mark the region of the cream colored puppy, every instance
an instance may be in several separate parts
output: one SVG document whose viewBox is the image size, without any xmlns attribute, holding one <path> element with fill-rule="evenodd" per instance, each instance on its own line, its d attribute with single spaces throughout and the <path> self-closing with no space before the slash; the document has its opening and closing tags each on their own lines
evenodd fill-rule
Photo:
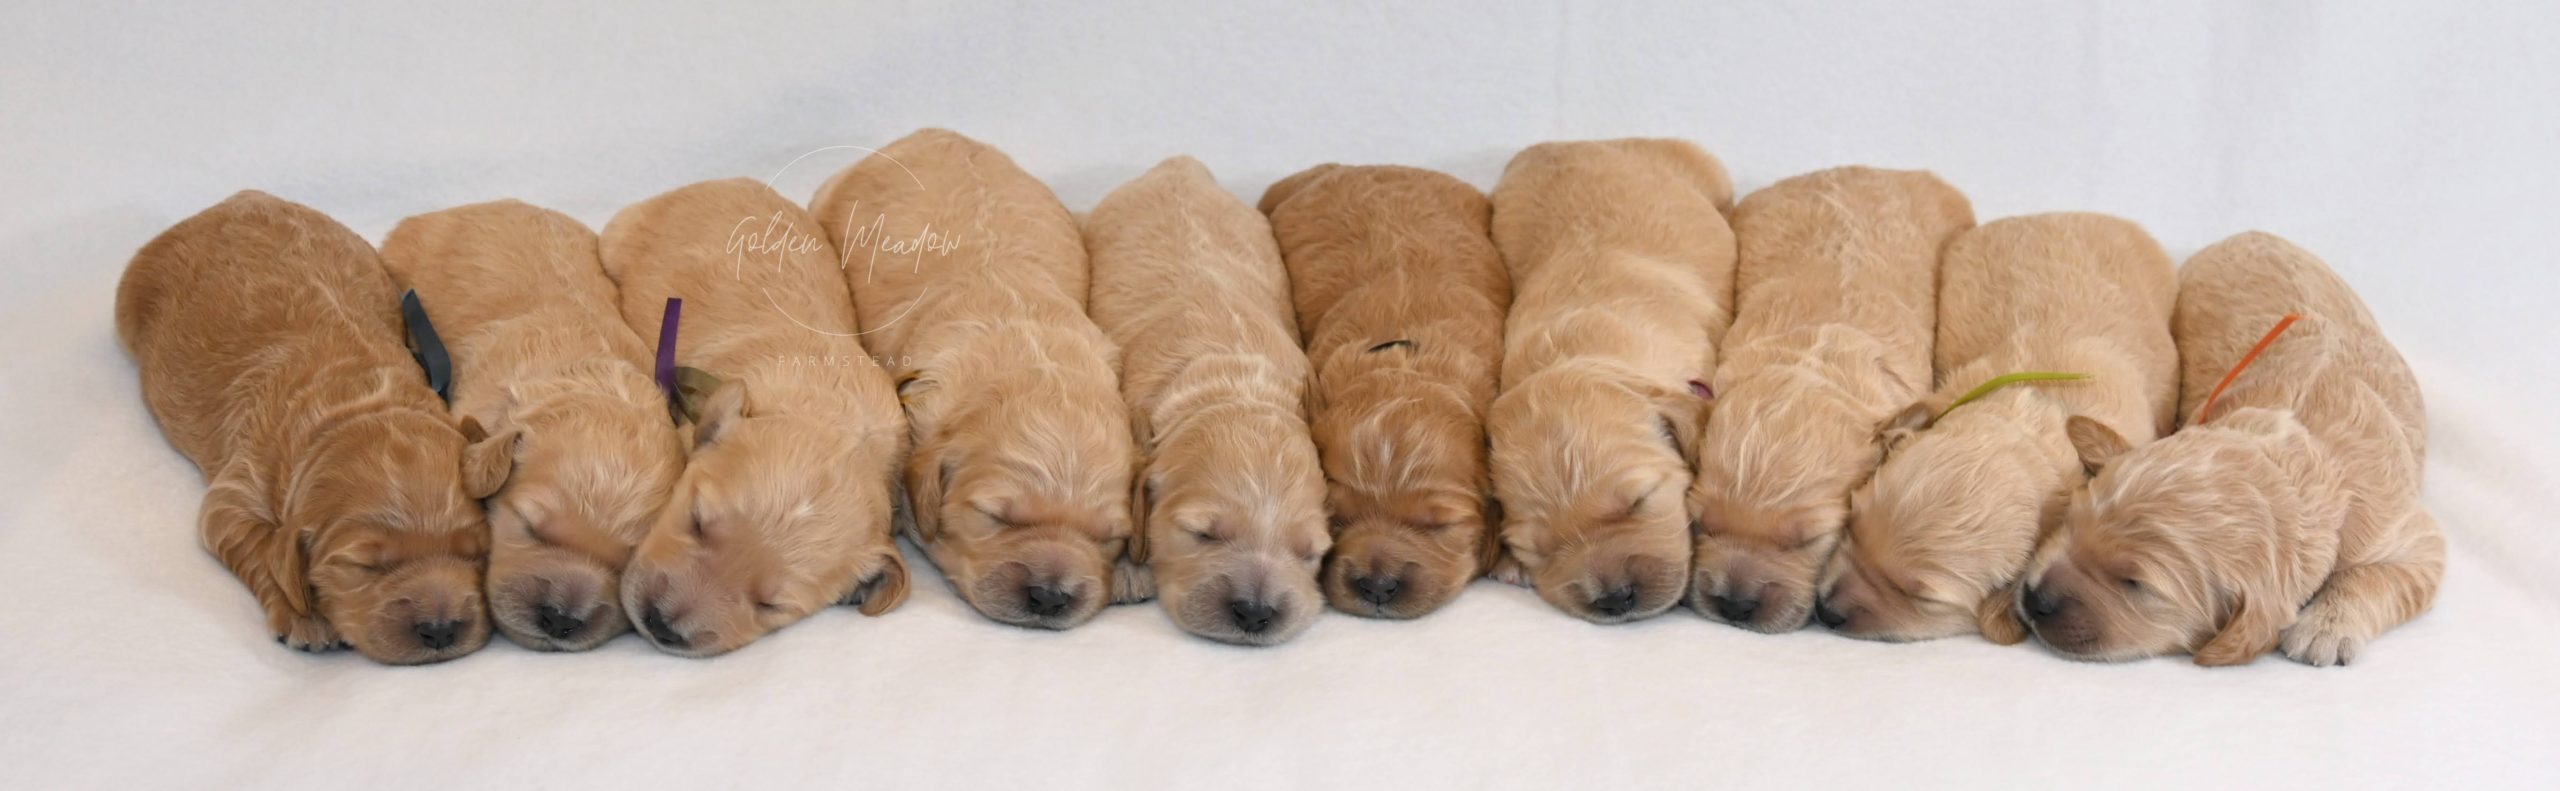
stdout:
<svg viewBox="0 0 2560 791">
<path fill-rule="evenodd" d="M 2038 549 L 2016 601 L 2037 638 L 2065 656 L 2106 661 L 2187 651 L 2200 666 L 2244 664 L 2273 649 L 2316 667 L 2346 663 L 2384 632 L 2428 610 L 2442 576 L 2443 542 L 2435 521 L 2420 504 L 2425 433 L 2419 387 L 2352 290 L 2313 255 L 2275 236 L 2252 231 L 2196 253 L 2181 272 L 2174 330 L 2183 365 L 2181 408 L 2188 424 L 2170 436 L 2136 449 L 2104 423 L 2075 417 L 2068 432 L 2093 477 L 2073 492 L 2065 525 Z M 2288 313 L 2301 321 L 2273 340 L 2217 401 L 2210 394 Z"/>
<path fill-rule="evenodd" d="M 1793 177 L 1749 195 L 1733 213 L 1739 248 L 1737 313 L 1715 381 L 1716 406 L 1699 442 L 1698 475 L 1687 497 L 1700 520 L 1690 604 L 1705 617 L 1767 633 L 1800 628 L 1812 612 L 1817 579 L 1847 521 L 1849 494 L 1880 462 L 1876 431 L 1885 419 L 1930 391 L 1938 255 L 1947 241 L 1973 224 L 1965 196 L 1926 172 L 1844 167 Z"/>
<path fill-rule="evenodd" d="M 404 664 L 444 661 L 484 646 L 490 629 L 480 591 L 489 535 L 478 500 L 496 490 L 509 474 L 511 434 L 488 437 L 467 417 L 457 426 L 404 347 L 396 293 L 366 240 L 307 206 L 245 191 L 169 228 L 137 252 L 118 285 L 115 314 L 118 336 L 137 364 L 144 401 L 172 445 L 194 462 L 209 483 L 197 523 L 200 542 L 253 593 L 277 642 L 309 652 L 347 645 L 377 662 Z"/>
<path fill-rule="evenodd" d="M 1881 435 L 1888 455 L 1869 481 L 1851 493 L 1851 525 L 1825 570 L 1817 619 L 1845 635 L 1884 640 L 1928 639 L 1980 630 L 2012 643 L 2021 627 L 2007 614 L 2016 592 L 2011 588 L 2045 530 L 2058 523 L 2070 489 L 2080 481 L 2081 469 L 2064 427 L 2075 414 L 2102 422 L 2138 444 L 2172 427 L 2177 385 L 2177 355 L 2168 328 L 2177 290 L 2173 264 L 2156 242 L 2134 223 L 2099 214 L 2064 213 L 2002 219 L 1964 233 L 1947 247 L 1941 272 L 1935 354 L 1940 388 L 1888 421 Z M 2088 380 L 2008 384 L 1950 410 L 1951 405 L 2002 377 L 2024 371 L 2087 374 Z"/>
<path fill-rule="evenodd" d="M 1493 234 L 1517 292 L 1506 327 L 1501 390 L 1488 417 L 1494 488 L 1504 512 L 1503 540 L 1514 567 L 1496 574 L 1529 583 L 1551 605 L 1589 621 L 1611 623 L 1653 616 L 1676 604 L 1687 587 L 1693 514 L 1684 504 L 1695 456 L 1691 440 L 1707 408 L 1702 382 L 1712 376 L 1728 317 L 1735 249 L 1722 212 L 1731 201 L 1731 185 L 1719 162 L 1685 141 L 1632 139 L 1539 144 L 1514 157 L 1493 195 Z"/>
<path fill-rule="evenodd" d="M 457 374 L 451 386 L 452 412 L 496 429 L 518 431 L 510 482 L 487 501 L 492 533 L 487 589 L 498 630 L 519 644 L 538 650 L 586 650 L 626 630 L 628 621 L 619 607 L 621 570 L 668 498 L 683 465 L 683 447 L 668 417 L 665 394 L 652 382 L 650 354 L 618 314 L 616 289 L 601 268 L 596 234 L 568 216 L 515 201 L 498 201 L 455 208 L 404 219 L 384 242 L 381 260 L 397 285 L 417 292 L 449 350 Z"/>
<path fill-rule="evenodd" d="M 1500 547 L 1490 495 L 1484 420 L 1498 384 L 1504 318 L 1511 299 L 1508 275 L 1490 236 L 1491 204 L 1480 190 L 1446 174 L 1406 167 L 1326 165 L 1295 174 L 1269 187 L 1261 201 L 1290 274 L 1290 293 L 1315 377 L 1309 399 L 1313 435 L 1324 465 L 1335 545 L 1324 570 L 1324 589 L 1336 609 L 1376 617 L 1417 618 L 1451 601 L 1495 563 Z"/>
<path fill-rule="evenodd" d="M 1139 570 L 1115 573 L 1134 534 L 1129 499 L 1135 453 L 1115 367 L 1116 351 L 1087 315 L 1088 263 L 1075 221 L 1046 187 L 993 148 L 947 130 L 924 130 L 903 138 L 833 177 L 817 194 L 812 209 L 845 254 L 866 344 L 891 361 L 912 426 L 915 451 L 905 470 L 915 534 L 964 600 L 995 621 L 1060 630 L 1086 622 L 1111 600 L 1140 601 L 1149 594 Z"/>
<path fill-rule="evenodd" d="M 851 302 L 833 251 L 807 214 L 759 181 L 732 178 L 683 187 L 624 209 L 605 227 L 602 254 L 605 271 L 619 283 L 622 317 L 648 347 L 656 348 L 668 298 L 683 298 L 674 361 L 718 376 L 722 383 L 698 404 L 689 460 L 673 497 L 638 548 L 621 585 L 623 607 L 636 627 L 661 650 L 694 657 L 726 653 L 836 603 L 858 604 L 865 615 L 884 614 L 904 600 L 910 579 L 893 536 L 896 472 L 905 455 L 905 431 L 891 382 L 855 336 Z"/>
<path fill-rule="evenodd" d="M 1264 216 L 1220 187 L 1206 167 L 1190 157 L 1175 157 L 1111 193 L 1085 218 L 1085 236 L 1092 267 L 1092 318 L 1121 349 L 1122 385 L 1140 458 L 1133 508 L 1139 526 L 1130 554 L 1150 567 L 1157 596 L 1178 625 L 1195 634 L 1226 642 L 1259 645 L 1281 643 L 1303 631 L 1325 607 L 1316 578 L 1329 544 L 1323 477 L 1303 410 L 1308 378 L 1307 359 L 1297 344 L 1286 273 Z"/>
</svg>

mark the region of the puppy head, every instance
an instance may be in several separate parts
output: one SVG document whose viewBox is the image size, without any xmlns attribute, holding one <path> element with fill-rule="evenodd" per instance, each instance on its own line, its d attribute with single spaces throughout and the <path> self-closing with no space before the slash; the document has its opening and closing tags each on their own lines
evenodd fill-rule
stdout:
<svg viewBox="0 0 2560 791">
<path fill-rule="evenodd" d="M 2004 416 L 1977 407 L 1933 427 L 1925 426 L 1935 407 L 1919 404 L 1888 423 L 1881 440 L 1895 445 L 1873 477 L 1852 492 L 1850 528 L 1824 569 L 1815 617 L 1831 629 L 1852 637 L 1896 641 L 1931 639 L 1976 631 L 1981 610 L 2000 606 L 2046 525 L 2058 520 L 2062 500 L 2047 456 Z"/>
<path fill-rule="evenodd" d="M 1871 471 L 1878 458 L 1872 419 L 1864 422 L 1841 417 L 1853 411 L 1836 388 L 1799 378 L 1766 377 L 1740 383 L 1718 400 L 1715 417 L 1701 437 L 1698 475 L 1688 495 L 1698 519 L 1694 579 L 1689 604 L 1705 617 L 1762 632 L 1782 632 L 1800 628 L 1812 613 L 1818 579 L 1847 524 L 1849 490 Z"/>
<path fill-rule="evenodd" d="M 544 381 L 523 384 L 510 393 L 507 424 L 521 431 L 515 450 L 514 474 L 500 492 L 488 500 L 492 540 L 487 588 L 492 616 L 500 631 L 519 644 L 535 650 L 587 650 L 624 631 L 629 622 L 620 605 L 622 571 L 670 497 L 685 462 L 680 436 L 669 425 L 662 395 L 635 371 L 625 370 L 624 392 L 597 392 L 572 382 Z"/>
<path fill-rule="evenodd" d="M 1657 615 L 1679 601 L 1689 571 L 1691 511 L 1683 505 L 1690 479 L 1691 435 L 1706 406 L 1702 399 L 1630 377 L 1608 375 L 1567 364 L 1534 374 L 1503 393 L 1494 403 L 1487 424 L 1493 439 L 1493 474 L 1504 512 L 1503 544 L 1542 598 L 1567 613 L 1598 623 L 1616 623 Z"/>
<path fill-rule="evenodd" d="M 998 398 L 972 399 L 966 414 L 942 415 L 938 409 L 912 409 L 920 446 L 905 468 L 917 535 L 965 603 L 1000 623 L 1063 630 L 1087 622 L 1114 598 L 1113 572 L 1135 535 L 1129 502 L 1134 450 L 1116 394 L 1075 399 L 1059 393 L 1025 392 Z M 919 382 L 905 389 L 912 395 L 936 386 Z"/>
<path fill-rule="evenodd" d="M 488 553 L 488 530 L 479 501 L 502 485 L 509 472 L 513 432 L 490 438 L 468 418 L 459 431 L 441 417 L 416 410 L 362 416 L 331 431 L 297 476 L 282 518 L 304 540 L 313 605 L 345 641 L 365 656 L 391 665 L 441 661 L 468 654 L 486 643 L 490 629 L 479 585 Z M 288 592 L 303 588 L 287 579 Z"/>
<path fill-rule="evenodd" d="M 799 415 L 757 415 L 747 385 L 730 381 L 709 397 L 695 428 L 695 448 L 672 497 L 634 553 L 622 580 L 621 597 L 627 620 L 660 650 L 699 658 L 728 652 L 835 603 L 858 603 L 866 616 L 887 612 L 903 600 L 909 578 L 890 531 L 894 496 L 889 477 L 899 440 L 886 428 L 851 436 L 845 427 Z"/>
<path fill-rule="evenodd" d="M 1293 422 L 1266 416 L 1232 418 L 1211 414 L 1195 418 L 1195 425 L 1164 438 L 1140 482 L 1134 505 L 1145 539 L 1132 547 L 1133 559 L 1148 563 L 1163 607 L 1185 631 L 1224 642 L 1265 646 L 1287 641 L 1305 629 L 1324 608 L 1316 577 L 1330 540 L 1314 450 Z"/>
<path fill-rule="evenodd" d="M 1335 547 L 1324 572 L 1324 592 L 1335 608 L 1354 614 L 1390 618 L 1411 618 L 1430 613 L 1450 601 L 1493 563 L 1488 556 L 1498 549 L 1487 504 L 1483 422 L 1463 391 L 1406 370 L 1387 370 L 1359 377 L 1331 391 L 1311 425 L 1323 458 Z"/>
<path fill-rule="evenodd" d="M 2034 555 L 2004 616 L 2021 618 L 2036 637 L 2057 652 L 2078 659 L 2113 661 L 2185 651 L 2205 665 L 2245 663 L 2274 648 L 2300 603 L 2319 583 L 2318 574 L 2304 574 L 2301 543 L 2282 539 L 2305 521 L 2298 498 L 2280 495 L 2292 486 L 2279 461 L 2231 420 L 2187 428 L 2136 450 L 2103 424 L 2075 416 L 2067 432 L 2093 477 L 2073 492 L 2062 527 Z"/>
</svg>

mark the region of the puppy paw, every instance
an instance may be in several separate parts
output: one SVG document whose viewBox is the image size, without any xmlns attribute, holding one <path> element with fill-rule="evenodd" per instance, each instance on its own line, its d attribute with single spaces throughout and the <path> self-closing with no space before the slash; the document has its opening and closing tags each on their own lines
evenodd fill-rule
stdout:
<svg viewBox="0 0 2560 791">
<path fill-rule="evenodd" d="M 319 652 L 346 648 L 346 644 L 326 621 L 318 615 L 295 615 L 288 611 L 268 614 L 270 630 L 279 644 L 304 652 Z"/>
<path fill-rule="evenodd" d="M 1112 604 L 1126 604 L 1143 602 L 1153 599 L 1156 593 L 1152 572 L 1148 566 L 1123 560 L 1115 567 L 1112 580 Z"/>
<path fill-rule="evenodd" d="M 1525 588 L 1532 587 L 1532 582 L 1527 573 L 1518 561 L 1506 554 L 1491 569 L 1488 576 L 1497 581 Z"/>
<path fill-rule="evenodd" d="M 2372 635 L 2353 619 L 2337 615 L 2333 609 L 2316 602 L 2303 612 L 2300 618 L 2283 632 L 2280 647 L 2281 652 L 2289 658 L 2316 667 L 2341 666 L 2349 664 Z"/>
</svg>

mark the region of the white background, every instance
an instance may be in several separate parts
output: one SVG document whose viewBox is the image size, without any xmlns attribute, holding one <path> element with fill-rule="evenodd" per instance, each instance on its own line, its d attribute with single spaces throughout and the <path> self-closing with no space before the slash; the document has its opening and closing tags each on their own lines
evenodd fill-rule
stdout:
<svg viewBox="0 0 2560 791">
<path fill-rule="evenodd" d="M 1444 787 L 1996 783 L 2560 786 L 2560 547 L 2552 384 L 2560 369 L 2560 5 L 2536 3 L 1406 3 L 742 5 L 630 2 L 575 8 L 19 2 L 0 12 L 0 611 L 0 766 L 20 787 L 298 785 L 338 788 L 521 786 L 729 787 L 768 781 L 891 787 L 1307 786 Z M 1490 583 L 1416 624 L 1328 617 L 1292 646 L 1252 652 L 1184 638 L 1153 608 L 1122 608 L 1071 634 L 1026 633 L 976 619 L 931 575 L 891 617 L 831 612 L 727 659 L 663 658 L 627 638 L 589 656 L 536 656 L 504 644 L 443 667 L 386 670 L 348 655 L 307 658 L 269 644 L 247 595 L 192 543 L 195 473 L 152 431 L 109 323 L 113 281 L 133 250 L 159 230 L 241 188 L 262 188 L 330 212 L 376 240 L 399 217 L 469 201 L 516 196 L 600 223 L 620 206 L 696 179 L 775 172 L 826 146 L 877 146 L 923 125 L 952 127 L 1006 149 L 1078 211 L 1165 155 L 1192 153 L 1248 199 L 1277 177 L 1326 160 L 1440 167 L 1488 188 L 1510 153 L 1536 140 L 1640 134 L 1690 137 L 1725 159 L 1744 191 L 1810 169 L 1852 162 L 1933 169 L 1971 196 L 1980 217 L 2087 208 L 2141 220 L 2179 257 L 2238 230 L 2270 229 L 2321 253 L 2359 289 L 2422 377 L 2433 426 L 2428 500 L 2448 529 L 2453 559 L 2437 612 L 2370 647 L 2354 668 L 2318 671 L 2277 659 L 2211 673 L 2172 660 L 2094 667 L 1966 639 L 1887 647 L 1809 632 L 1764 638 L 1675 613 L 1635 627 L 1591 628 Z M 851 158 L 836 150 L 779 174 L 794 198 Z"/>
</svg>

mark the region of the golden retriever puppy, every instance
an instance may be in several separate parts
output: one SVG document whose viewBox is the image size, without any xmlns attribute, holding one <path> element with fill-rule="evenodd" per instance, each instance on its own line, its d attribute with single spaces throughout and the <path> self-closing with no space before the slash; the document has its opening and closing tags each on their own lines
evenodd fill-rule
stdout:
<svg viewBox="0 0 2560 791">
<path fill-rule="evenodd" d="M 650 352 L 621 319 L 615 287 L 602 271 L 596 233 L 568 216 L 515 201 L 498 201 L 448 209 L 403 220 L 384 242 L 381 261 L 398 286 L 416 291 L 430 311 L 458 372 L 451 386 L 452 412 L 489 427 L 516 432 L 511 477 L 487 502 L 492 534 L 486 590 L 498 631 L 525 647 L 540 650 L 587 650 L 626 630 L 628 622 L 619 605 L 621 571 L 670 495 L 683 464 L 684 448 L 668 418 L 666 395 L 652 380 Z"/>
<path fill-rule="evenodd" d="M 1711 619 L 1767 633 L 1799 629 L 1811 614 L 1820 573 L 1847 521 L 1849 494 L 1879 463 L 1878 426 L 1930 390 L 1938 255 L 1947 241 L 1974 224 L 1965 196 L 1926 172 L 1844 167 L 1788 178 L 1746 197 L 1733 213 L 1739 249 L 1735 318 L 1714 383 L 1715 409 L 1700 438 L 1698 473 L 1688 497 L 1699 518 L 1691 607 Z"/>
<path fill-rule="evenodd" d="M 912 531 L 964 601 L 993 620 L 1027 627 L 1065 629 L 1084 623 L 1111 601 L 1139 601 L 1150 595 L 1142 569 L 1129 564 L 1125 546 L 1134 538 L 1129 487 L 1135 461 L 1129 415 L 1118 390 L 1117 353 L 1086 313 L 1089 271 L 1077 222 L 1046 187 L 993 148 L 944 129 L 917 131 L 835 175 L 816 195 L 812 210 L 845 254 L 866 344 L 890 360 L 911 423 L 915 451 L 905 468 Z"/>
<path fill-rule="evenodd" d="M 1935 356 L 1940 388 L 1886 422 L 1880 439 L 1887 455 L 1870 480 L 1851 493 L 1851 523 L 1823 574 L 1816 619 L 1847 636 L 1888 640 L 1928 639 L 1982 630 L 2013 643 L 2020 628 L 2006 613 L 2015 595 L 2012 585 L 2046 530 L 2058 523 L 2069 491 L 2083 474 L 2064 425 L 2074 414 L 2100 421 L 2134 442 L 2147 442 L 2174 426 L 2178 359 L 2169 331 L 2177 289 L 2172 261 L 2136 224 L 2099 214 L 2065 213 L 2003 219 L 1959 235 L 1945 251 L 1940 278 Z M 2088 380 L 2000 384 L 2001 377 L 2024 372 L 2081 373 Z"/>
<path fill-rule="evenodd" d="M 1487 416 L 1494 489 L 1503 509 L 1502 539 L 1515 568 L 1496 573 L 1530 585 L 1551 605 L 1592 622 L 1613 623 L 1654 616 L 1677 603 L 1688 584 L 1693 513 L 1685 504 L 1695 460 L 1693 438 L 1708 406 L 1702 382 L 1712 376 L 1729 313 L 1735 246 L 1722 212 L 1731 204 L 1731 184 L 1719 162 L 1684 140 L 1626 140 L 1543 143 L 1514 156 L 1493 195 L 1493 234 L 1517 293 L 1507 321 L 1501 392 Z"/>
<path fill-rule="evenodd" d="M 453 659 L 485 645 L 489 630 L 480 584 L 489 538 L 479 500 L 496 490 L 509 474 L 512 432 L 489 438 L 467 417 L 458 427 L 405 348 L 395 291 L 370 243 L 311 208 L 253 191 L 240 193 L 166 230 L 138 251 L 119 284 L 115 313 L 119 339 L 136 362 L 144 400 L 172 445 L 194 462 L 210 484 L 197 524 L 202 544 L 253 592 L 277 641 L 301 650 L 323 650 L 344 644 L 384 664 L 415 664 Z"/>
<path fill-rule="evenodd" d="M 1498 383 L 1503 321 L 1510 302 L 1509 278 L 1490 236 L 1491 204 L 1481 191 L 1448 175 L 1406 167 L 1320 165 L 1274 184 L 1261 199 L 1287 266 L 1297 319 L 1316 376 L 1308 400 L 1316 445 L 1322 458 L 1335 544 L 1322 580 L 1332 606 L 1353 614 L 1390 618 L 1416 618 L 1443 606 L 1490 568 L 1500 547 L 1490 502 L 1484 418 Z"/>
<path fill-rule="evenodd" d="M 2244 664 L 2273 649 L 2316 667 L 2348 663 L 2372 640 L 2429 609 L 2442 574 L 2443 542 L 2436 523 L 2420 504 L 2425 432 L 2419 387 L 2352 290 L 2313 255 L 2275 236 L 2252 231 L 2197 252 L 2181 272 L 2173 330 L 2182 361 L 2181 430 L 2137 449 L 2104 422 L 2074 417 L 2068 433 L 2092 477 L 2073 491 L 2063 526 L 2038 549 L 2014 603 L 2040 641 L 2068 657 L 2107 661 L 2187 651 L 2200 666 Z M 2290 314 L 2301 318 L 2289 331 L 2270 335 Z"/>
<path fill-rule="evenodd" d="M 817 226 L 800 208 L 758 181 L 730 178 L 683 187 L 624 209 L 606 226 L 601 244 L 604 269 L 619 285 L 622 317 L 647 347 L 656 348 L 668 298 L 683 299 L 674 360 L 717 377 L 721 383 L 695 405 L 690 455 L 673 496 L 638 547 L 622 577 L 621 604 L 634 625 L 661 650 L 692 657 L 724 654 L 835 603 L 857 604 L 864 615 L 881 615 L 904 601 L 910 579 L 893 535 L 896 471 L 905 454 L 905 429 L 889 378 L 855 336 L 850 297 L 836 258 Z"/>
<path fill-rule="evenodd" d="M 1136 526 L 1129 553 L 1150 568 L 1156 595 L 1177 624 L 1191 633 L 1225 642 L 1263 646 L 1283 642 L 1303 631 L 1324 608 L 1316 576 L 1330 542 L 1323 475 L 1303 411 L 1309 368 L 1298 342 L 1284 267 L 1264 216 L 1223 189 L 1199 161 L 1176 156 L 1107 195 L 1086 218 L 1084 229 L 1092 270 L 1091 317 L 1119 348 L 1122 387 L 1140 460 L 1133 499 Z"/>
</svg>

